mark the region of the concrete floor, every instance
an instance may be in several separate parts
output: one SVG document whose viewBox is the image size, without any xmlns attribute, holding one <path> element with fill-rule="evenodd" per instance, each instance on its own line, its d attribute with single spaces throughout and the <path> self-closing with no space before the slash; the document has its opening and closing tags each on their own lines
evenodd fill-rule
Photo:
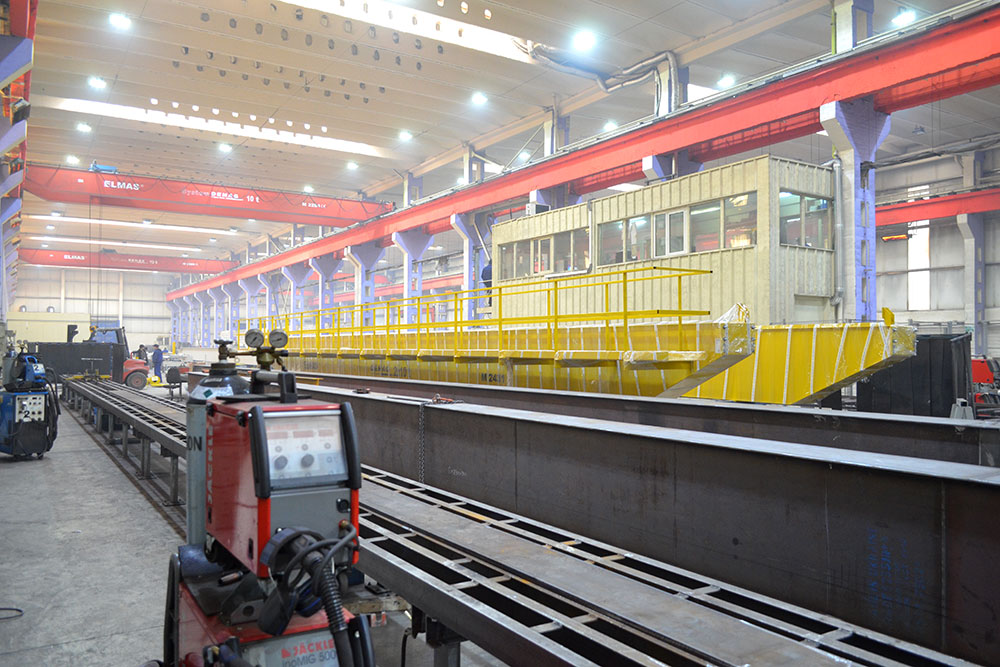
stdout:
<svg viewBox="0 0 1000 667">
<path fill-rule="evenodd" d="M 62 413 L 56 445 L 42 460 L 16 461 L 0 454 L 0 606 L 24 609 L 23 617 L 0 621 L 0 665 L 45 665 L 49 667 L 91 664 L 133 666 L 162 657 L 162 631 L 167 562 L 182 539 L 68 411 Z M 409 621 L 400 613 L 390 615 L 388 625 L 373 629 L 378 665 L 399 665 L 401 636 Z M 433 665 L 433 654 L 421 638 L 407 642 L 407 664 L 418 667 Z M 461 650 L 463 665 L 496 665 L 501 663 L 467 642 Z"/>
</svg>

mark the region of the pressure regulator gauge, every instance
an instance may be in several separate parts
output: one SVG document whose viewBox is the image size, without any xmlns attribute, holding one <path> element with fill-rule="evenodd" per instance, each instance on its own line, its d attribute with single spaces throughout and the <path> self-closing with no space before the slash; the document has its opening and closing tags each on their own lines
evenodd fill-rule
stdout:
<svg viewBox="0 0 1000 667">
<path fill-rule="evenodd" d="M 269 335 L 269 343 L 271 347 L 278 348 L 283 348 L 288 344 L 289 338 L 286 332 L 279 330 L 272 330 Z"/>
<path fill-rule="evenodd" d="M 245 343 L 250 348 L 258 348 L 264 345 L 265 339 L 264 335 L 259 329 L 249 329 L 245 335 Z"/>
</svg>

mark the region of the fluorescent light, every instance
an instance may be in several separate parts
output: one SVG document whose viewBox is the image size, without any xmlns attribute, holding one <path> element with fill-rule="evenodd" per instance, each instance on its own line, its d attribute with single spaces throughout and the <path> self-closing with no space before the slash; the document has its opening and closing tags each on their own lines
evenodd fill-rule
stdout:
<svg viewBox="0 0 1000 667">
<path fill-rule="evenodd" d="M 77 165 L 80 161 L 78 157 L 73 155 L 67 155 L 65 160 L 67 164 L 73 165 Z"/>
<path fill-rule="evenodd" d="M 303 127 L 305 128 L 303 129 L 309 130 L 311 129 L 311 125 L 308 123 L 304 123 Z"/>
<path fill-rule="evenodd" d="M 406 142 L 410 141 L 413 137 L 412 133 L 407 130 L 401 130 L 398 135 L 398 138 L 402 141 Z"/>
<path fill-rule="evenodd" d="M 184 258 L 186 258 L 190 256 L 189 253 L 183 253 L 182 256 Z"/>
<path fill-rule="evenodd" d="M 50 225 L 46 225 L 45 229 L 51 231 L 56 229 L 55 225 L 48 224 Z"/>
<path fill-rule="evenodd" d="M 616 185 L 610 186 L 607 188 L 610 190 L 622 192 L 630 192 L 641 189 L 643 187 L 637 184 L 627 183 L 624 183 Z"/>
<path fill-rule="evenodd" d="M 287 4 L 314 10 L 364 24 L 377 26 L 438 43 L 446 43 L 525 63 L 533 63 L 532 58 L 517 46 L 515 36 L 473 24 L 401 5 L 400 0 L 366 0 L 362 2 L 333 2 L 329 0 L 282 0 Z"/>
<path fill-rule="evenodd" d="M 584 30 L 575 34 L 572 39 L 572 48 L 577 51 L 582 52 L 589 52 L 596 44 L 596 37 L 594 33 L 588 30 Z"/>
<path fill-rule="evenodd" d="M 58 211 L 52 211 L 51 214 L 52 217 L 61 217 L 62 215 L 62 213 Z"/>
<path fill-rule="evenodd" d="M 293 121 L 289 120 L 286 121 L 286 126 L 291 127 L 293 126 Z"/>
<path fill-rule="evenodd" d="M 275 119 L 273 118 L 268 118 L 268 122 L 269 124 L 273 124 L 275 123 Z"/>
<path fill-rule="evenodd" d="M 132 21 L 128 16 L 118 13 L 113 13 L 109 15 L 109 23 L 115 28 L 121 30 L 127 30 L 131 27 Z"/>
<path fill-rule="evenodd" d="M 239 113 L 234 111 L 230 113 L 234 119 L 239 117 Z M 308 129 L 308 128 L 309 127 L 305 128 Z"/>
<path fill-rule="evenodd" d="M 252 114 L 249 117 L 250 121 L 256 121 L 257 118 L 256 115 Z"/>
<path fill-rule="evenodd" d="M 303 191 L 307 193 L 313 193 L 314 191 L 314 187 L 310 185 L 306 185 L 303 187 Z"/>
<path fill-rule="evenodd" d="M 92 131 L 92 127 L 88 124 L 84 122 L 79 122 L 76 126 L 77 130 L 84 133 L 88 133 Z"/>
<path fill-rule="evenodd" d="M 437 245 L 432 245 L 430 246 L 429 246 L 428 250 L 437 251 L 443 250 L 443 246 Z"/>
<path fill-rule="evenodd" d="M 105 89 L 107 86 L 107 82 L 103 79 L 99 77 L 95 76 L 88 77 L 88 85 L 93 88 L 99 90 Z"/>
<path fill-rule="evenodd" d="M 150 219 L 145 219 L 140 222 L 74 217 L 67 217 L 59 215 L 29 215 L 26 218 L 52 222 L 59 221 L 69 223 L 91 224 L 149 229 L 156 229 L 170 231 L 210 234 L 218 234 L 233 235 L 226 231 L 190 226 L 161 224 L 155 223 Z"/>
<path fill-rule="evenodd" d="M 321 132 L 326 133 L 327 131 L 327 126 L 321 126 Z"/>
<path fill-rule="evenodd" d="M 175 101 L 174 100 L 171 104 L 172 108 L 176 109 L 179 107 L 179 103 Z"/>
<path fill-rule="evenodd" d="M 729 74 L 724 74 L 718 81 L 716 85 L 717 89 L 727 89 L 735 84 L 735 78 Z"/>
<path fill-rule="evenodd" d="M 256 221 L 256 219 L 252 218 L 247 218 L 247 222 L 250 223 L 255 223 Z"/>
<path fill-rule="evenodd" d="M 149 99 L 150 103 L 150 104 L 154 106 L 158 104 L 158 99 L 154 97 Z"/>
<path fill-rule="evenodd" d="M 519 155 L 519 159 L 522 161 L 527 161 L 530 159 L 531 155 L 532 154 L 527 151 L 522 151 Z"/>
<path fill-rule="evenodd" d="M 40 247 L 44 248 L 48 248 L 49 246 L 48 244 L 44 243 L 40 245 L 42 246 Z"/>
<path fill-rule="evenodd" d="M 214 115 L 218 115 L 220 112 L 221 111 L 217 108 L 213 108 L 212 107 L 211 112 Z"/>
<path fill-rule="evenodd" d="M 212 237 L 209 239 L 210 243 L 215 243 L 219 240 L 215 237 Z"/>
<path fill-rule="evenodd" d="M 347 163 L 347 169 L 352 170 L 357 170 L 359 165 L 355 162 L 352 161 Z"/>
<path fill-rule="evenodd" d="M 154 221 L 151 219 L 142 219 L 142 224 L 146 226 L 152 225 Z"/>
<path fill-rule="evenodd" d="M 230 153 L 233 149 L 233 148 L 230 144 L 222 143 L 220 145 L 219 143 L 219 148 L 220 152 L 226 153 Z"/>
<path fill-rule="evenodd" d="M 201 252 L 200 248 L 185 246 L 177 246 L 161 244 L 111 241 L 105 240 L 63 237 L 43 236 L 32 236 L 31 240 L 43 241 L 57 243 L 65 243 L 89 245 L 103 246 L 128 247 L 173 250 L 195 252 Z"/>
<path fill-rule="evenodd" d="M 613 120 L 608 120 L 603 127 L 603 132 L 608 132 L 616 130 L 620 126 Z"/>
<path fill-rule="evenodd" d="M 471 101 L 473 105 L 480 106 L 485 105 L 488 101 L 488 97 L 482 92 L 476 91 L 471 97 Z"/>
<path fill-rule="evenodd" d="M 201 109 L 200 108 L 199 105 L 192 105 L 192 111 L 197 112 Z"/>
<path fill-rule="evenodd" d="M 191 129 L 260 140 L 279 142 L 312 148 L 384 158 L 394 158 L 392 151 L 373 145 L 328 137 L 284 131 L 220 120 L 188 116 L 178 113 L 169 113 L 161 111 L 87 100 L 52 97 L 44 95 L 33 95 L 32 102 L 35 106 L 159 125 Z"/>
<path fill-rule="evenodd" d="M 891 21 L 894 26 L 898 28 L 904 27 L 912 23 L 916 20 L 916 14 L 914 10 L 910 9 L 902 9 Z"/>
</svg>

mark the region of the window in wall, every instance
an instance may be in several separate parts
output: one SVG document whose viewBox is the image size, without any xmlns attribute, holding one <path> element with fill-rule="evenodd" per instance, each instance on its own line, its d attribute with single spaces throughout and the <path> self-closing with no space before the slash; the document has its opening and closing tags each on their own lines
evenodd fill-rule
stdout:
<svg viewBox="0 0 1000 667">
<path fill-rule="evenodd" d="M 684 236 L 684 211 L 675 211 L 668 213 L 659 213 L 654 216 L 654 248 L 656 257 L 661 257 L 672 254 L 683 252 L 685 247 Z"/>
<path fill-rule="evenodd" d="M 515 243 L 514 259 L 515 265 L 514 277 L 524 277 L 530 275 L 531 271 L 530 245 L 530 241 L 524 240 Z"/>
<path fill-rule="evenodd" d="M 651 235 L 652 231 L 649 216 L 641 216 L 629 220 L 626 244 L 628 252 L 627 261 L 632 261 L 645 260 L 651 258 Z"/>
<path fill-rule="evenodd" d="M 623 222 L 619 221 L 599 224 L 597 228 L 598 234 L 598 265 L 602 266 L 614 264 L 623 262 L 624 253 L 623 252 L 624 243 L 623 230 Z"/>
<path fill-rule="evenodd" d="M 831 249 L 832 245 L 831 222 L 832 202 L 825 199 L 809 197 L 803 197 L 803 203 L 802 232 L 804 241 L 803 246 Z"/>
<path fill-rule="evenodd" d="M 532 240 L 533 266 L 533 274 L 546 274 L 551 272 L 552 260 L 552 255 L 551 251 L 552 245 L 552 239 L 548 237 Z"/>
<path fill-rule="evenodd" d="M 590 246 L 589 229 L 578 229 L 572 231 L 572 270 L 577 271 L 589 270 L 590 266 Z"/>
<path fill-rule="evenodd" d="M 908 311 L 930 310 L 930 229 L 928 220 L 909 223 L 909 238 L 907 242 L 908 272 Z"/>
<path fill-rule="evenodd" d="M 572 262 L 571 252 L 572 242 L 572 232 L 568 231 L 553 235 L 553 264 L 555 273 L 563 273 L 571 270 Z"/>
<path fill-rule="evenodd" d="M 719 201 L 712 201 L 695 206 L 690 209 L 690 252 L 699 252 L 720 249 L 720 237 L 721 209 Z"/>
<path fill-rule="evenodd" d="M 802 245 L 802 230 L 801 197 L 795 193 L 781 192 L 779 198 L 780 243 L 787 245 Z"/>
<path fill-rule="evenodd" d="M 723 223 L 726 248 L 735 248 L 751 246 L 756 244 L 757 215 L 756 192 L 752 192 L 724 199 Z"/>
<path fill-rule="evenodd" d="M 500 258 L 499 266 L 500 268 L 500 278 L 507 279 L 514 277 L 515 273 L 514 268 L 514 243 L 501 244 L 499 248 Z"/>
</svg>

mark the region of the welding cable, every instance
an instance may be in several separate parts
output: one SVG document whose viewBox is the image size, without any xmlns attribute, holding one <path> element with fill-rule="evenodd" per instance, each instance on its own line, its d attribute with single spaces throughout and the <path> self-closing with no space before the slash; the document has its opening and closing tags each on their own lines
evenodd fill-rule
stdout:
<svg viewBox="0 0 1000 667">
<path fill-rule="evenodd" d="M 406 667 L 406 652 L 407 640 L 411 633 L 413 629 L 409 627 L 404 629 L 402 637 L 400 657 L 400 667 Z"/>
<path fill-rule="evenodd" d="M 0 621 L 11 620 L 24 616 L 24 610 L 20 608 L 14 607 L 0 607 L 0 613 L 8 613 L 9 615 L 0 616 Z"/>
</svg>

